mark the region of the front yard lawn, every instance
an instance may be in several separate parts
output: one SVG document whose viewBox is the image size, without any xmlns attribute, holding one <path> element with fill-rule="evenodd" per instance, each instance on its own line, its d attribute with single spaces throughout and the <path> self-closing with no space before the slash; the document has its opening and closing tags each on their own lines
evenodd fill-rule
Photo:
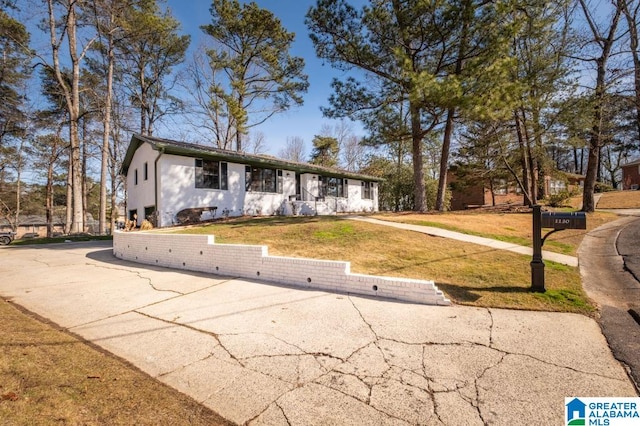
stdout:
<svg viewBox="0 0 640 426">
<path fill-rule="evenodd" d="M 467 243 L 429 236 L 413 232 L 335 217 L 277 217 L 249 219 L 245 218 L 182 229 L 178 233 L 214 234 L 218 243 L 233 243 L 267 245 L 271 255 L 350 261 L 352 272 L 432 280 L 456 303 L 476 306 L 571 312 L 591 315 L 595 310 L 583 291 L 578 269 L 546 261 L 546 294 L 530 293 L 530 257 Z M 491 221 L 495 223 L 504 219 L 497 214 Z M 506 222 L 504 226 L 518 228 L 517 224 Z"/>
</svg>

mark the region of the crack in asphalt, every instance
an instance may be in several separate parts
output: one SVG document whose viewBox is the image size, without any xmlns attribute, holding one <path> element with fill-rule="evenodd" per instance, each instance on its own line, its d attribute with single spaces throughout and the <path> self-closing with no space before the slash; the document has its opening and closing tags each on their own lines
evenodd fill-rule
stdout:
<svg viewBox="0 0 640 426">
<path fill-rule="evenodd" d="M 480 391 L 481 387 L 479 382 L 484 376 L 488 371 L 499 366 L 503 362 L 507 355 L 508 354 L 503 352 L 499 360 L 492 365 L 488 366 L 475 378 L 474 383 L 476 399 L 475 404 L 471 402 L 471 406 L 475 408 L 483 424 L 488 424 L 487 420 L 484 418 L 481 405 L 482 401 L 480 395 Z M 459 393 L 460 396 L 464 398 L 464 396 Z"/>
<path fill-rule="evenodd" d="M 487 309 L 487 312 L 489 316 L 491 322 L 489 328 L 489 348 L 493 348 L 494 342 L 493 334 L 494 332 L 494 322 L 493 313 L 491 309 Z"/>
<path fill-rule="evenodd" d="M 245 367 L 243 363 L 233 354 L 228 350 L 220 340 L 218 334 L 205 330 L 199 329 L 190 325 L 169 320 L 147 314 L 136 310 L 134 312 L 146 317 L 170 324 L 181 327 L 184 327 L 190 330 L 207 335 L 213 337 L 219 346 L 228 354 L 230 358 L 237 362 L 241 367 Z"/>
<path fill-rule="evenodd" d="M 288 383 L 292 386 L 276 398 L 262 411 L 246 422 L 250 423 L 258 418 L 273 404 L 280 409 L 286 421 L 290 424 L 285 408 L 277 402 L 282 398 L 299 387 L 312 383 L 334 391 L 365 404 L 381 414 L 391 419 L 407 421 L 397 415 L 372 403 L 372 396 L 375 388 L 391 381 L 395 381 L 404 387 L 418 389 L 426 392 L 432 402 L 433 410 L 431 414 L 443 424 L 436 394 L 454 392 L 474 410 L 483 424 L 487 424 L 487 420 L 484 416 L 481 395 L 484 389 L 481 382 L 486 373 L 499 366 L 507 356 L 527 357 L 547 365 L 597 377 L 615 379 L 601 374 L 583 371 L 569 366 L 559 365 L 528 354 L 508 352 L 495 347 L 493 314 L 491 310 L 486 309 L 491 321 L 488 327 L 489 343 L 473 342 L 454 342 L 450 343 L 434 342 L 408 342 L 379 335 L 350 297 L 351 304 L 361 320 L 370 331 L 371 339 L 351 352 L 348 356 L 340 357 L 328 352 L 312 352 L 271 333 L 232 333 L 219 334 L 197 328 L 188 324 L 165 319 L 142 312 L 138 310 L 186 295 L 181 294 L 129 311 L 175 326 L 182 327 L 213 337 L 218 347 L 228 356 L 229 360 L 223 359 L 213 352 L 202 358 L 161 374 L 157 377 L 169 375 L 211 358 L 216 357 L 225 362 L 233 361 L 232 365 L 237 365 L 245 369 Z M 486 348 L 501 354 L 500 359 L 487 366 L 470 382 L 466 380 L 456 380 L 453 388 L 440 384 L 447 390 L 436 390 L 431 385 L 437 383 L 438 378 L 429 376 L 427 369 L 428 361 L 428 348 L 435 346 L 462 346 Z M 262 355 L 238 356 L 220 340 L 226 336 L 246 336 L 262 334 L 293 348 L 300 352 Z M 404 368 L 389 358 L 380 345 L 385 341 L 403 345 L 421 347 L 421 368 L 417 369 Z M 247 365 L 247 361 L 260 358 L 295 358 L 295 379 L 289 379 L 263 371 L 259 368 Z M 358 373 L 358 365 L 351 363 L 356 355 L 372 345 L 379 353 L 386 366 L 385 370 L 375 374 Z M 366 397 L 349 390 L 349 385 L 333 385 L 320 381 L 332 375 L 352 377 L 368 389 Z M 307 380 L 302 379 L 302 358 L 310 355 L 323 373 Z M 402 375 L 406 372 L 410 372 L 427 380 L 424 385 L 409 382 Z M 339 363 L 330 367 L 320 362 L 321 356 Z M 471 386 L 475 397 L 468 397 L 463 391 Z M 151 280 L 136 272 L 127 270 L 142 279 Z M 203 288 L 186 294 L 198 293 Z M 210 398 L 215 392 L 205 398 L 203 402 Z M 212 286 L 223 284 L 218 282 Z"/>
<path fill-rule="evenodd" d="M 311 352 L 272 333 L 233 333 L 219 334 L 200 329 L 187 324 L 161 318 L 139 311 L 141 309 L 226 283 L 232 279 L 186 293 L 155 288 L 151 278 L 133 270 L 92 265 L 96 267 L 119 270 L 131 273 L 148 283 L 155 291 L 175 293 L 172 297 L 128 311 L 175 326 L 182 327 L 213 337 L 218 347 L 228 356 L 229 360 L 219 359 L 225 362 L 231 361 L 240 367 L 290 384 L 292 388 L 285 391 L 263 410 L 246 423 L 249 423 L 259 418 L 273 403 L 281 411 L 288 424 L 290 424 L 285 408 L 277 402 L 289 393 L 302 386 L 312 383 L 334 391 L 365 404 L 390 419 L 407 421 L 394 413 L 378 406 L 372 399 L 375 388 L 393 381 L 408 389 L 416 389 L 426 392 L 432 403 L 433 409 L 432 414 L 439 422 L 443 423 L 436 394 L 454 392 L 474 410 L 483 424 L 487 424 L 483 411 L 482 390 L 482 379 L 490 370 L 499 366 L 508 355 L 526 357 L 557 368 L 562 368 L 579 373 L 610 379 L 616 379 L 602 374 L 582 371 L 572 367 L 560 365 L 523 353 L 512 353 L 495 347 L 493 311 L 486 309 L 490 321 L 488 328 L 488 343 L 474 342 L 408 342 L 379 335 L 372 324 L 368 321 L 350 296 L 348 298 L 353 308 L 362 322 L 369 329 L 370 337 L 366 343 L 352 351 L 348 356 L 340 357 L 328 352 Z M 501 354 L 500 359 L 487 366 L 470 382 L 466 380 L 456 380 L 453 388 L 443 385 L 446 390 L 435 390 L 431 384 L 437 382 L 438 378 L 429 376 L 427 368 L 428 358 L 427 348 L 434 346 L 465 346 L 486 348 Z M 263 355 L 239 356 L 225 346 L 221 338 L 228 336 L 247 336 L 254 334 L 263 334 L 298 351 L 293 353 L 283 353 Z M 385 341 L 403 345 L 421 347 L 421 368 L 416 371 L 394 364 L 394 360 L 389 358 L 380 344 Z M 286 378 L 263 371 L 259 368 L 247 365 L 247 361 L 260 358 L 295 358 L 295 378 Z M 354 357 L 373 345 L 386 366 L 385 370 L 370 374 L 364 372 L 358 373 L 358 363 L 353 364 Z M 302 379 L 302 361 L 304 356 L 311 356 L 323 373 L 307 380 Z M 368 389 L 365 397 L 349 390 L 349 385 L 332 384 L 332 379 L 336 377 L 351 377 Z M 172 374 L 213 357 L 220 357 L 214 352 L 210 352 L 207 356 L 161 374 L 157 377 Z M 426 383 L 422 385 L 408 382 L 402 375 L 407 371 L 425 379 Z M 334 360 L 339 363 L 330 367 L 322 364 L 320 357 Z M 463 391 L 471 386 L 475 397 L 466 396 Z M 323 378 L 329 378 L 328 383 L 322 383 Z M 202 401 L 210 399 L 214 392 Z M 118 316 L 124 313 L 120 313 L 112 316 Z"/>
<path fill-rule="evenodd" d="M 291 426 L 292 424 L 287 415 L 286 414 L 285 410 L 277 403 L 277 399 L 274 403 L 280 410 L 282 413 L 286 421 L 288 426 Z"/>
<path fill-rule="evenodd" d="M 353 351 L 348 357 L 342 359 L 343 363 L 333 367 L 328 371 L 312 381 L 318 385 L 332 389 L 367 404 L 378 411 L 393 418 L 398 418 L 391 413 L 386 412 L 371 404 L 371 398 L 374 387 L 378 384 L 373 384 L 366 379 L 377 379 L 394 380 L 405 386 L 416 388 L 427 392 L 432 400 L 434 409 L 434 415 L 442 422 L 435 397 L 436 393 L 455 392 L 474 409 L 482 423 L 487 424 L 482 408 L 483 402 L 481 396 L 482 380 L 489 371 L 500 366 L 508 356 L 526 357 L 550 366 L 602 378 L 612 379 L 616 378 L 588 371 L 583 371 L 566 365 L 562 365 L 527 354 L 506 351 L 495 347 L 495 338 L 494 334 L 495 324 L 491 309 L 486 310 L 491 322 L 488 327 L 489 343 L 473 342 L 458 342 L 452 343 L 430 342 L 413 343 L 391 338 L 383 338 L 379 336 L 373 326 L 369 323 L 350 297 L 350 302 L 363 322 L 369 329 L 375 340 L 367 343 Z M 429 383 L 433 383 L 438 378 L 430 377 L 427 372 L 427 349 L 432 346 L 466 346 L 487 348 L 501 355 L 499 359 L 487 366 L 470 382 L 466 380 L 458 381 L 453 389 L 449 388 L 445 391 L 437 391 L 428 385 L 420 386 L 414 383 L 409 383 L 401 377 L 401 373 L 405 371 L 416 373 L 416 370 L 406 369 L 401 369 L 400 374 L 390 375 L 388 374 L 394 364 L 380 347 L 380 342 L 384 340 L 405 345 L 422 347 L 422 363 L 421 376 Z M 356 354 L 373 344 L 381 354 L 388 368 L 378 375 L 361 374 L 344 371 L 343 366 L 349 363 Z M 337 374 L 343 376 L 351 376 L 368 388 L 368 395 L 365 400 L 360 396 L 348 392 L 339 387 L 320 382 L 320 381 L 332 374 Z M 470 398 L 461 392 L 465 389 L 468 389 L 469 385 L 473 386 L 475 398 Z"/>
</svg>

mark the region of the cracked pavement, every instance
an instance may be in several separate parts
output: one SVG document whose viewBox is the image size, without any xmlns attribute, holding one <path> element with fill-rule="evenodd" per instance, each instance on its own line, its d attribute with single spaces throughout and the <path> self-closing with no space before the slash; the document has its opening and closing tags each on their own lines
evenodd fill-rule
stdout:
<svg viewBox="0 0 640 426">
<path fill-rule="evenodd" d="M 560 424 L 564 415 L 564 396 L 636 396 L 635 389 L 622 366 L 614 359 L 596 321 L 581 315 L 462 307 L 438 307 L 369 299 L 364 297 L 298 289 L 245 280 L 145 266 L 115 259 L 105 243 L 80 243 L 42 247 L 4 247 L 0 249 L 0 295 L 127 360 L 150 375 L 188 395 L 235 423 L 252 425 L 387 424 L 454 425 L 519 424 L 534 417 L 541 424 Z"/>
</svg>

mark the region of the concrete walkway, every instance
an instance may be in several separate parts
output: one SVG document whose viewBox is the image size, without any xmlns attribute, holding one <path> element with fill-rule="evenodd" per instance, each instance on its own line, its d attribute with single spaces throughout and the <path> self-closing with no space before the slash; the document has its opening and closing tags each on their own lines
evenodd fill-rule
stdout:
<svg viewBox="0 0 640 426">
<path fill-rule="evenodd" d="M 532 248 L 496 240 L 433 227 L 394 222 L 359 216 L 351 216 L 349 219 L 367 222 L 378 225 L 388 226 L 397 228 L 445 238 L 486 246 L 499 250 L 504 250 L 530 256 L 532 256 L 533 252 Z M 578 258 L 570 256 L 542 250 L 543 259 L 570 266 L 578 267 Z"/>
<path fill-rule="evenodd" d="M 0 246 L 0 295 L 125 359 L 152 376 L 190 396 L 235 423 L 255 425 L 487 425 L 514 425 L 533 420 L 539 424 L 564 424 L 564 398 L 574 396 L 637 396 L 634 387 L 621 365 L 613 357 L 596 321 L 581 315 L 462 307 L 441 307 L 392 302 L 348 295 L 296 289 L 252 281 L 145 266 L 115 259 L 110 246 L 103 242 L 21 247 Z"/>
</svg>

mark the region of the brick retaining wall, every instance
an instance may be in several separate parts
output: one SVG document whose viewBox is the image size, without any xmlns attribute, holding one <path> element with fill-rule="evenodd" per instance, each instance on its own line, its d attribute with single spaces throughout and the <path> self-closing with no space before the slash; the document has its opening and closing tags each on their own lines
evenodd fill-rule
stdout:
<svg viewBox="0 0 640 426">
<path fill-rule="evenodd" d="M 147 264 L 177 269 L 182 269 L 277 283 L 298 287 L 317 289 L 342 293 L 350 293 L 394 299 L 410 302 L 435 305 L 449 305 L 450 301 L 438 290 L 433 281 L 429 281 L 350 273 L 350 262 L 269 256 L 267 246 L 227 244 L 214 244 L 214 236 L 136 232 L 115 232 L 113 240 L 113 251 L 115 256 L 121 259 Z"/>
</svg>

